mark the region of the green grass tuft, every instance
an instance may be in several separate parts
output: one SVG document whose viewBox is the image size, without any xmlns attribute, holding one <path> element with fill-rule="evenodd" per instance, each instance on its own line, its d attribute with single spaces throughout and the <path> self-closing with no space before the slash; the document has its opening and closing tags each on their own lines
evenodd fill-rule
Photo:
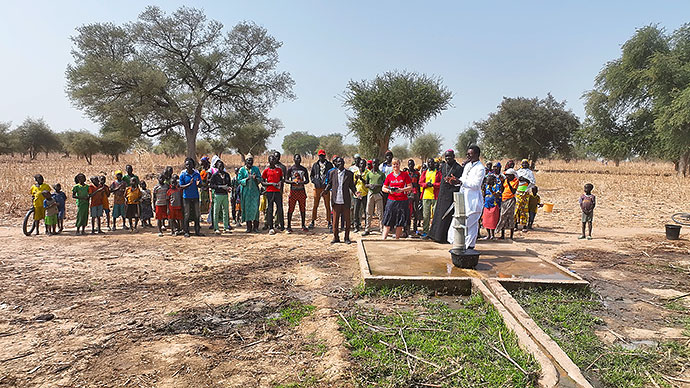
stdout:
<svg viewBox="0 0 690 388">
<path fill-rule="evenodd" d="M 346 316 L 347 322 L 338 319 L 355 363 L 359 366 L 355 374 L 355 385 L 363 387 L 404 387 L 429 385 L 447 387 L 502 387 L 535 387 L 539 371 L 538 365 L 531 355 L 519 348 L 515 335 L 507 329 L 499 313 L 483 300 L 480 295 L 474 295 L 457 308 L 451 308 L 445 303 L 429 299 L 419 299 L 404 307 L 392 306 L 384 311 L 371 308 L 357 308 Z M 522 372 L 496 350 L 503 352 L 504 345 L 509 356 L 519 364 L 527 373 Z M 424 361 L 407 356 L 400 350 L 405 350 Z M 385 295 L 399 295 L 400 291 L 383 293 Z"/>
<path fill-rule="evenodd" d="M 304 304 L 298 301 L 294 301 L 289 304 L 285 307 L 280 310 L 279 313 L 280 314 L 279 318 L 274 318 L 273 321 L 282 321 L 293 327 L 298 326 L 303 318 L 311 314 L 315 310 L 315 306 L 311 305 Z"/>
<path fill-rule="evenodd" d="M 424 295 L 429 295 L 430 293 L 429 289 L 421 286 L 413 285 L 402 285 L 390 287 L 386 286 L 380 287 L 365 287 L 364 283 L 362 282 L 354 288 L 353 293 L 355 297 L 380 297 L 401 299 L 410 297 L 417 294 Z"/>
<path fill-rule="evenodd" d="M 656 348 L 642 347 L 630 350 L 618 345 L 606 345 L 595 333 L 596 328 L 605 323 L 594 314 L 603 307 L 596 295 L 588 291 L 531 289 L 515 291 L 513 295 L 542 329 L 553 338 L 566 353 L 589 377 L 598 380 L 606 387 L 625 388 L 651 387 L 648 375 L 652 377 L 659 386 L 669 386 L 660 374 L 673 375 L 680 371 L 679 367 L 690 360 L 690 349 L 673 342 L 660 343 Z"/>
</svg>

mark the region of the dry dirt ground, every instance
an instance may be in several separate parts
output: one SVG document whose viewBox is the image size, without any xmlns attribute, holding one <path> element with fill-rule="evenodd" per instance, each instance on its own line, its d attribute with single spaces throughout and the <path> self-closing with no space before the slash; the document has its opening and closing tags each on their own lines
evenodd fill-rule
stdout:
<svg viewBox="0 0 690 388">
<path fill-rule="evenodd" d="M 159 237 L 151 230 L 134 234 L 121 231 L 100 236 L 55 236 L 23 237 L 16 217 L 5 218 L 0 232 L 0 387 L 267 387 L 303 381 L 319 387 L 350 387 L 358 367 L 352 362 L 338 326 L 338 312 L 348 311 L 354 303 L 352 289 L 360 282 L 355 245 L 332 245 L 324 223 L 311 233 L 246 235 L 242 230 L 219 237 Z M 672 307 L 664 299 L 690 292 L 690 245 L 686 228 L 678 242 L 667 241 L 663 236 L 662 217 L 656 210 L 633 210 L 642 219 L 655 220 L 648 223 L 633 223 L 616 208 L 628 209 L 630 202 L 600 201 L 593 241 L 578 240 L 579 214 L 570 205 L 580 193 L 566 193 L 558 187 L 562 179 L 536 174 L 544 181 L 542 198 L 557 202 L 556 213 L 537 215 L 537 231 L 516 234 L 515 244 L 524 246 L 577 272 L 589 281 L 607 305 L 601 316 L 609 326 L 598 334 L 608 341 L 633 341 L 665 338 L 688 343 L 680 319 L 687 315 L 688 298 L 679 299 Z M 296 301 L 317 307 L 297 326 L 273 322 L 277 312 Z"/>
</svg>

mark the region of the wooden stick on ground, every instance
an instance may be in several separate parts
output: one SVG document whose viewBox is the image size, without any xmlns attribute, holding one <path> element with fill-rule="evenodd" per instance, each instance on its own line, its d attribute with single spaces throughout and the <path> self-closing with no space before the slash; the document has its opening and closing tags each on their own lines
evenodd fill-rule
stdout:
<svg viewBox="0 0 690 388">
<path fill-rule="evenodd" d="M 662 377 L 670 381 L 674 381 L 686 383 L 690 383 L 690 380 L 681 379 L 665 375 L 661 374 L 660 374 Z"/>
<path fill-rule="evenodd" d="M 501 350 L 490 344 L 489 345 L 490 347 L 509 361 L 514 365 L 524 374 L 528 376 L 530 374 L 524 370 L 518 363 L 507 354 L 503 353 Z"/>
<path fill-rule="evenodd" d="M 677 300 L 690 296 L 690 293 L 685 293 L 687 294 L 680 295 L 666 300 L 669 301 L 669 302 Z"/>
<path fill-rule="evenodd" d="M 645 371 L 644 371 L 649 380 L 650 380 L 655 387 L 656 388 L 660 388 L 660 387 L 649 373 L 646 369 Z"/>
<path fill-rule="evenodd" d="M 33 351 L 12 357 L 2 360 L 0 360 L 0 363 L 2 363 L 18 359 L 26 357 L 35 353 Z"/>
<path fill-rule="evenodd" d="M 392 345 L 385 342 L 381 340 L 378 342 L 394 350 L 396 350 L 413 358 L 419 361 L 439 369 L 442 369 L 439 365 L 424 359 L 408 352 Z"/>
<path fill-rule="evenodd" d="M 343 315 L 341 312 L 336 310 L 336 312 L 340 317 L 346 324 L 349 328 L 350 330 L 354 332 L 354 330 L 347 320 Z"/>
<path fill-rule="evenodd" d="M 409 352 L 409 350 L 405 339 L 403 333 L 403 328 L 399 329 L 399 334 L 404 344 L 405 348 L 406 351 Z M 413 369 L 411 365 L 410 358 L 408 355 L 406 358 L 406 360 L 410 374 L 411 376 L 413 373 Z"/>
</svg>

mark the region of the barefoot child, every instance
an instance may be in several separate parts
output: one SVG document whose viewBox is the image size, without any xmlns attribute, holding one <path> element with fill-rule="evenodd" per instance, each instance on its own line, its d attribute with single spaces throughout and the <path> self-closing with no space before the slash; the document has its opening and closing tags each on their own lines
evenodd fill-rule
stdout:
<svg viewBox="0 0 690 388">
<path fill-rule="evenodd" d="M 56 201 L 58 210 L 57 217 L 58 234 L 62 232 L 64 228 L 65 209 L 66 199 L 67 199 L 66 195 L 62 190 L 60 183 L 56 183 L 54 186 L 55 193 L 53 195 L 53 199 Z"/>
<path fill-rule="evenodd" d="M 112 231 L 110 220 L 110 206 L 108 196 L 109 198 L 110 192 L 109 188 L 106 184 L 106 177 L 102 174 L 99 178 L 99 183 L 100 187 L 103 187 L 103 207 L 104 217 L 106 221 L 108 231 Z"/>
<path fill-rule="evenodd" d="M 33 199 L 34 215 L 34 227 L 37 236 L 39 233 L 39 228 L 40 220 L 43 220 L 45 217 L 45 209 L 43 205 L 44 198 L 42 192 L 46 191 L 50 192 L 51 189 L 50 186 L 44 183 L 44 179 L 41 174 L 37 174 L 34 176 L 35 182 L 31 188 L 30 193 Z M 48 233 L 48 228 L 46 225 L 46 233 Z"/>
<path fill-rule="evenodd" d="M 579 202 L 582 212 L 582 234 L 579 239 L 585 239 L 592 240 L 592 233 L 593 211 L 596 205 L 596 197 L 592 193 L 593 188 L 593 184 L 587 183 L 584 187 L 584 194 L 581 195 Z M 585 231 L 587 225 L 589 234 L 585 237 Z"/>
<path fill-rule="evenodd" d="M 90 210 L 91 216 L 91 223 L 92 229 L 91 234 L 95 234 L 97 231 L 100 235 L 103 233 L 101 229 L 101 218 L 103 215 L 103 201 L 104 187 L 100 185 L 100 180 L 98 176 L 94 176 L 90 178 L 92 185 L 89 186 L 88 194 L 91 200 Z M 97 224 L 97 230 L 95 229 Z"/>
<path fill-rule="evenodd" d="M 539 207 L 543 207 L 543 205 L 538 194 L 538 186 L 533 186 L 532 189 L 532 193 L 529 198 L 528 210 L 529 214 L 528 225 L 527 224 L 528 229 L 532 230 L 535 217 L 536 217 L 537 210 Z"/>
<path fill-rule="evenodd" d="M 141 192 L 142 194 L 140 206 L 140 217 L 142 226 L 152 227 L 150 220 L 153 216 L 152 201 L 152 197 L 151 190 L 147 189 L 147 185 L 145 181 L 141 181 L 140 186 Z"/>
<path fill-rule="evenodd" d="M 52 235 L 56 234 L 57 214 L 58 213 L 57 202 L 53 198 L 49 191 L 43 191 L 42 195 L 44 199 L 43 204 L 45 211 L 45 223 L 47 231 L 46 230 L 47 235 Z"/>
<path fill-rule="evenodd" d="M 127 183 L 123 180 L 123 176 L 122 171 L 117 170 L 115 173 L 116 181 L 112 183 L 110 187 L 110 191 L 113 195 L 113 208 L 112 212 L 113 216 L 113 221 L 112 230 L 115 231 L 116 230 L 117 220 L 118 217 L 122 217 L 122 224 L 123 229 L 127 229 L 125 222 L 125 206 L 126 202 L 125 197 L 125 191 L 127 187 Z"/>
<path fill-rule="evenodd" d="M 131 179 L 130 184 L 127 188 L 125 192 L 126 202 L 127 200 L 126 216 L 129 221 L 129 227 L 131 232 L 136 232 L 139 219 L 139 205 L 141 200 L 142 194 L 139 188 L 138 183 L 138 179 Z"/>
<path fill-rule="evenodd" d="M 80 173 L 75 176 L 75 185 L 72 190 L 72 198 L 77 199 L 76 232 L 77 235 L 81 234 L 85 236 L 85 228 L 88 223 L 89 209 L 89 186 L 85 184 L 86 178 L 83 173 Z"/>
<path fill-rule="evenodd" d="M 487 235 L 486 239 L 495 239 L 495 230 L 499 220 L 501 205 L 501 183 L 494 174 L 492 174 L 487 176 L 485 191 L 483 214 L 482 215 L 482 222 L 487 231 Z"/>
<path fill-rule="evenodd" d="M 169 200 L 169 214 L 168 218 L 170 222 L 171 234 L 172 236 L 182 233 L 182 227 L 183 213 L 182 208 L 183 204 L 182 197 L 182 190 L 179 186 L 179 177 L 174 174 L 170 180 L 170 187 L 167 193 Z"/>
<path fill-rule="evenodd" d="M 168 215 L 168 204 L 169 200 L 168 195 L 169 185 L 164 182 L 166 178 L 163 174 L 158 177 L 158 185 L 155 186 L 153 192 L 153 200 L 155 204 L 155 213 L 158 228 L 159 232 L 158 236 L 161 237 L 163 236 L 163 229 L 165 221 Z"/>
</svg>

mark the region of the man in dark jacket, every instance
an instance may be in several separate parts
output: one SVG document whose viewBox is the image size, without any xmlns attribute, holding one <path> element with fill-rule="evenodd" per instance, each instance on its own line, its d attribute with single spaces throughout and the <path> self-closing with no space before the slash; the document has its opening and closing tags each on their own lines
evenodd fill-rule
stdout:
<svg viewBox="0 0 690 388">
<path fill-rule="evenodd" d="M 432 224 L 429 236 L 435 241 L 441 243 L 448 243 L 447 237 L 449 228 L 453 218 L 453 194 L 459 191 L 461 186 L 460 178 L 462 177 L 463 167 L 455 159 L 455 155 L 453 150 L 447 150 L 444 156 L 446 163 L 442 164 L 436 173 L 441 175 L 441 181 Z"/>
<path fill-rule="evenodd" d="M 333 168 L 333 164 L 326 159 L 326 151 L 322 149 L 318 151 L 318 159 L 312 166 L 310 174 L 310 179 L 314 185 L 313 196 L 314 200 L 312 212 L 312 217 L 309 229 L 314 229 L 314 223 L 317 217 L 318 206 L 321 198 L 323 197 L 329 229 L 331 226 L 331 221 L 330 216 L 331 212 L 330 201 L 330 194 L 327 192 L 323 193 L 326 186 L 327 172 Z"/>
<path fill-rule="evenodd" d="M 357 197 L 357 190 L 354 183 L 354 177 L 353 173 L 345 168 L 343 158 L 339 157 L 336 160 L 336 168 L 331 171 L 329 176 L 328 183 L 322 194 L 325 195 L 330 192 L 331 205 L 333 209 L 333 218 L 332 222 L 334 239 L 330 243 L 340 243 L 339 234 L 340 217 L 344 217 L 344 225 L 345 231 L 344 242 L 348 244 L 352 243 L 349 237 L 350 229 L 350 209 L 351 199 L 350 192 Z"/>
</svg>

